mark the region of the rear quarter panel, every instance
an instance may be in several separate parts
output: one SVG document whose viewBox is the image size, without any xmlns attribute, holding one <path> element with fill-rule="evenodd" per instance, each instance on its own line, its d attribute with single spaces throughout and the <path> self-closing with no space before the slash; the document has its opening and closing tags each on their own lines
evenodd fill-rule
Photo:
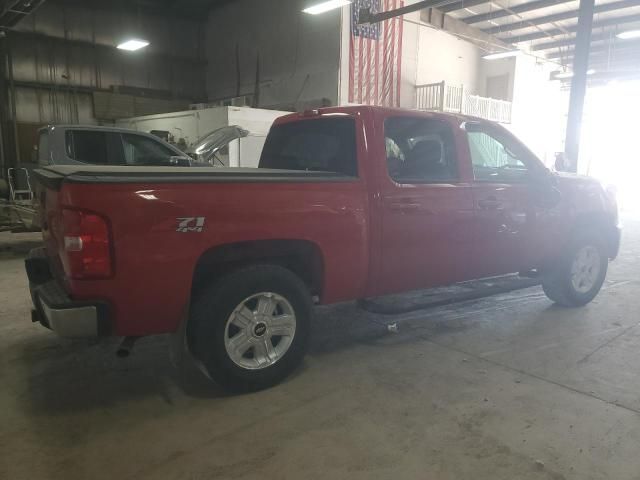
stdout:
<svg viewBox="0 0 640 480">
<path fill-rule="evenodd" d="M 295 183 L 257 183 L 93 184 L 65 184 L 59 195 L 59 205 L 76 205 L 109 218 L 112 234 L 115 267 L 113 277 L 105 280 L 66 280 L 70 293 L 74 299 L 105 299 L 114 307 L 115 335 L 143 335 L 175 331 L 188 310 L 194 269 L 200 256 L 211 248 L 235 242 L 275 239 L 298 239 L 316 243 L 323 255 L 324 279 L 323 302 L 328 303 L 361 297 L 365 291 L 369 257 L 367 209 L 367 195 L 363 180 Z M 177 231 L 180 219 L 187 217 L 205 217 L 204 231 L 183 233 Z"/>
</svg>

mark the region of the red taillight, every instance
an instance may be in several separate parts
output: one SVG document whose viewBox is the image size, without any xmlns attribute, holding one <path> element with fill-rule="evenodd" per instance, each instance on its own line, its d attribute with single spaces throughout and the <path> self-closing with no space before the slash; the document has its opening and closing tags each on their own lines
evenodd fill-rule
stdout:
<svg viewBox="0 0 640 480">
<path fill-rule="evenodd" d="M 69 277 L 77 279 L 104 278 L 112 275 L 112 265 L 109 227 L 105 219 L 95 214 L 77 210 L 63 209 L 63 228 L 62 261 L 66 273 Z"/>
</svg>

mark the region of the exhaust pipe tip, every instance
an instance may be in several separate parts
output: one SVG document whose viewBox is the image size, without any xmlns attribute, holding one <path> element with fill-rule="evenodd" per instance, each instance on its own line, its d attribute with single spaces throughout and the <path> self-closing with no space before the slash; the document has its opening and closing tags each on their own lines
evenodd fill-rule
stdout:
<svg viewBox="0 0 640 480">
<path fill-rule="evenodd" d="M 116 356 L 119 358 L 126 358 L 130 356 L 131 352 L 131 350 L 130 349 L 122 348 L 118 348 L 118 349 L 116 352 Z"/>
<path fill-rule="evenodd" d="M 130 356 L 136 341 L 141 337 L 125 337 L 120 345 L 117 350 L 116 354 L 118 358 L 126 358 Z"/>
</svg>

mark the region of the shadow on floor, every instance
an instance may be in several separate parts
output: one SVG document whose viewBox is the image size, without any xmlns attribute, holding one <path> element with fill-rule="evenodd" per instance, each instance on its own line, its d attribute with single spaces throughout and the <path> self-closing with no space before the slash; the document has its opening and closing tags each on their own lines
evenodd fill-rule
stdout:
<svg viewBox="0 0 640 480">
<path fill-rule="evenodd" d="M 118 339 L 110 339 L 90 344 L 85 341 L 72 341 L 60 339 L 47 331 L 41 334 L 27 337 L 10 347 L 8 368 L 22 372 L 28 384 L 25 401 L 22 405 L 34 414 L 51 415 L 63 414 L 75 411 L 105 409 L 120 403 L 128 403 L 145 398 L 158 397 L 169 406 L 184 397 L 214 399 L 230 396 L 215 385 L 190 361 L 176 367 L 170 360 L 169 336 L 155 336 L 141 339 L 128 359 L 117 358 L 115 354 L 118 344 Z M 385 323 L 393 321 L 393 317 L 372 314 L 359 309 L 353 302 L 327 307 L 319 307 L 314 318 L 310 351 L 311 356 L 318 357 L 360 344 L 375 345 L 379 340 L 390 336 Z M 436 317 L 424 319 L 425 325 L 432 335 L 467 328 L 469 324 L 449 323 Z M 302 375 L 305 369 L 304 364 L 293 376 Z"/>
</svg>

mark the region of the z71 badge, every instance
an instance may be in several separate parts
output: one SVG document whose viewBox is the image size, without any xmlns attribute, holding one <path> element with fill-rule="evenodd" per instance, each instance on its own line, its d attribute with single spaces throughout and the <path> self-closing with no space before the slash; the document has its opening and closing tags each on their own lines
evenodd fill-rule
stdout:
<svg viewBox="0 0 640 480">
<path fill-rule="evenodd" d="M 177 218 L 178 226 L 176 231 L 180 233 L 184 233 L 195 232 L 199 233 L 203 232 L 206 218 L 204 217 L 184 217 L 182 218 Z"/>
</svg>

